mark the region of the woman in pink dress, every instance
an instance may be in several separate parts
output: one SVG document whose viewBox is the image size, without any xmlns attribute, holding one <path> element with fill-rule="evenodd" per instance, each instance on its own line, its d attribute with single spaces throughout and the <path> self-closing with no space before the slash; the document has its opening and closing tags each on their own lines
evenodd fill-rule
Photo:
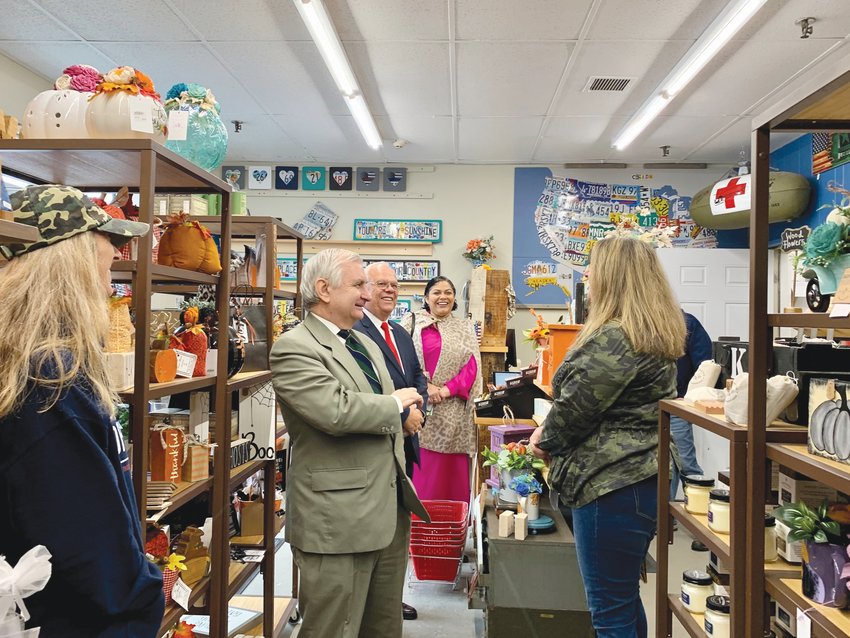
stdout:
<svg viewBox="0 0 850 638">
<path fill-rule="evenodd" d="M 470 458 L 476 454 L 477 438 L 473 418 L 474 410 L 473 399 L 481 393 L 479 345 L 471 321 L 454 316 L 452 311 L 457 308 L 455 286 L 447 277 L 440 276 L 430 279 L 425 288 L 425 300 L 422 310 L 404 317 L 402 324 L 411 334 L 422 367 L 428 377 L 429 407 L 432 411 L 420 433 L 420 467 L 414 474 L 413 482 L 420 498 L 424 500 L 451 500 L 468 502 L 470 497 Z"/>
</svg>

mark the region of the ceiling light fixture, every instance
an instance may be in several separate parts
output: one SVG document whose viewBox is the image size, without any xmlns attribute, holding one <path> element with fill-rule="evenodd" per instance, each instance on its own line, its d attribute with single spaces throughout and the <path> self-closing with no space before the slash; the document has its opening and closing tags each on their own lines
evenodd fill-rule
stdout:
<svg viewBox="0 0 850 638">
<path fill-rule="evenodd" d="M 562 167 L 569 169 L 595 169 L 599 168 L 606 169 L 623 169 L 627 168 L 627 163 L 616 163 L 601 161 L 597 162 L 585 162 L 565 163 Z"/>
<path fill-rule="evenodd" d="M 655 163 L 645 163 L 641 165 L 645 169 L 660 170 L 667 169 L 707 169 L 707 163 L 669 162 L 657 162 Z"/>
<path fill-rule="evenodd" d="M 293 0 L 296 7 L 323 59 L 335 83 L 342 94 L 354 120 L 370 148 L 377 149 L 383 144 L 373 117 L 367 106 L 341 42 L 322 0 Z"/>
<path fill-rule="evenodd" d="M 648 125 L 732 38 L 755 13 L 765 4 L 766 0 L 732 0 L 715 19 L 627 123 L 615 139 L 612 145 L 617 150 L 624 150 Z"/>
</svg>

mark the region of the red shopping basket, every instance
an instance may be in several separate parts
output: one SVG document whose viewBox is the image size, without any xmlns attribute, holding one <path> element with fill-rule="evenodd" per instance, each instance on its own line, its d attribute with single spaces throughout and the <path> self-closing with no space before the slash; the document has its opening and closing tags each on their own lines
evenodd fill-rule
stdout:
<svg viewBox="0 0 850 638">
<path fill-rule="evenodd" d="M 410 552 L 416 577 L 420 580 L 433 580 L 453 582 L 457 575 L 462 559 L 465 542 L 468 517 L 468 503 L 457 501 L 422 501 L 432 520 L 427 524 L 414 514 L 411 533 Z"/>
</svg>

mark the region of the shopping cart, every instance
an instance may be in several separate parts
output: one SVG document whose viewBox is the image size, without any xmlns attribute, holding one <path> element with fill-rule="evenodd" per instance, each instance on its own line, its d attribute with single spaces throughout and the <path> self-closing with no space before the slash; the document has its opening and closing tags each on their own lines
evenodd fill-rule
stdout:
<svg viewBox="0 0 850 638">
<path fill-rule="evenodd" d="M 416 515 L 412 515 L 412 522 L 410 544 L 410 553 L 416 578 L 421 581 L 438 581 L 455 582 L 462 562 L 467 533 L 469 504 L 467 502 L 455 501 L 425 500 L 423 504 L 430 515 L 431 523 L 426 523 Z"/>
</svg>

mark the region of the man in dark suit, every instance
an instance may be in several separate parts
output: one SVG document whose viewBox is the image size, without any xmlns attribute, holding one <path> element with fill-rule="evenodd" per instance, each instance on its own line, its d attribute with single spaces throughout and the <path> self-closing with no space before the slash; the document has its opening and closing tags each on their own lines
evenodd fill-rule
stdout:
<svg viewBox="0 0 850 638">
<path fill-rule="evenodd" d="M 411 406 L 400 415 L 404 432 L 404 447 L 407 476 L 412 478 L 415 464 L 419 464 L 419 442 L 417 433 L 424 423 L 424 412 L 427 401 L 427 379 L 423 373 L 410 335 L 396 323 L 388 320 L 398 300 L 398 282 L 396 274 L 386 262 L 377 262 L 365 268 L 371 299 L 364 304 L 364 317 L 354 325 L 354 329 L 366 334 L 380 347 L 394 385 L 397 389 L 415 387 L 423 398 L 422 407 Z M 411 606 L 403 603 L 403 618 L 413 620 L 417 618 L 417 611 Z"/>
<path fill-rule="evenodd" d="M 412 512 L 427 520 L 428 516 L 405 473 L 400 414 L 423 401 L 416 387 L 395 389 L 378 346 L 350 328 L 363 317 L 363 305 L 371 299 L 361 260 L 354 252 L 330 248 L 314 255 L 304 266 L 300 290 L 309 314 L 299 326 L 283 335 L 273 346 L 270 357 L 272 380 L 290 436 L 292 459 L 287 482 L 287 511 L 286 534 L 300 573 L 299 602 L 304 617 L 299 635 L 305 638 L 328 638 L 332 636 L 368 636 L 372 638 L 397 638 L 402 635 L 402 615 L 398 613 L 402 600 Z"/>
</svg>

